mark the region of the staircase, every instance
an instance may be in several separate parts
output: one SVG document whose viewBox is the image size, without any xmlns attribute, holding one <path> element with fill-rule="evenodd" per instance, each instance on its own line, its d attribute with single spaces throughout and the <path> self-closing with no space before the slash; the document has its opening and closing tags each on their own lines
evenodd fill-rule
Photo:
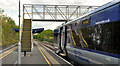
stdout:
<svg viewBox="0 0 120 66">
<path fill-rule="evenodd" d="M 22 52 L 26 51 L 27 52 L 31 52 L 32 38 L 32 23 L 31 19 L 24 19 L 23 24 L 23 30 L 22 28 L 23 32 L 22 30 L 21 43 L 21 50 Z"/>
</svg>

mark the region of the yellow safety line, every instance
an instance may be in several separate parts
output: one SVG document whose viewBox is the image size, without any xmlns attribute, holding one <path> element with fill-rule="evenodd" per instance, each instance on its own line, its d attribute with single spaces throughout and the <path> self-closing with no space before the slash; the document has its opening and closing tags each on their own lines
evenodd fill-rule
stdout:
<svg viewBox="0 0 120 66">
<path fill-rule="evenodd" d="M 39 50 L 43 56 L 46 61 L 49 65 L 50 66 L 51 66 L 51 64 L 43 53 L 40 48 L 38 44 L 35 43 L 37 46 Z"/>
<path fill-rule="evenodd" d="M 5 57 L 14 51 L 17 47 L 14 48 L 9 52 L 3 56 L 1 57 L 0 58 L 1 59 Z"/>
<path fill-rule="evenodd" d="M 43 53 L 39 47 L 37 46 L 39 50 L 42 54 L 45 59 L 50 66 L 52 65 L 50 63 Z"/>
<path fill-rule="evenodd" d="M 3 52 L 4 53 L 0 54 L 0 57 L 9 52 L 10 51 L 12 50 L 10 48 L 10 50 Z"/>
<path fill-rule="evenodd" d="M 11 49 L 6 51 L 1 54 L 0 53 L 0 57 L 9 52 L 14 48 Z"/>
</svg>

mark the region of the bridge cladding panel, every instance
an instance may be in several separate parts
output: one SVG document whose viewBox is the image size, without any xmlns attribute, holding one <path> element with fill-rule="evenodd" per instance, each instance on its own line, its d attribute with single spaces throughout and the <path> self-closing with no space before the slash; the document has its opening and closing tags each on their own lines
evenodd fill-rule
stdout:
<svg viewBox="0 0 120 66">
<path fill-rule="evenodd" d="M 21 51 L 24 52 L 22 51 L 31 52 L 32 38 L 32 20 L 30 19 L 24 19 L 23 26 L 23 28 L 21 40 Z"/>
</svg>

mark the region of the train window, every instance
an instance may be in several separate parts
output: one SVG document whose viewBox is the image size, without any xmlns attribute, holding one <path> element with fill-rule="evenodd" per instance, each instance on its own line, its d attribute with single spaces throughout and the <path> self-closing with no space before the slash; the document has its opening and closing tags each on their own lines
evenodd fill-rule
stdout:
<svg viewBox="0 0 120 66">
<path fill-rule="evenodd" d="M 89 24 L 89 19 L 84 20 L 82 21 L 82 25 Z"/>
<path fill-rule="evenodd" d="M 102 24 L 90 27 L 84 28 L 82 28 L 80 29 L 82 34 L 79 35 L 84 38 L 80 41 L 85 42 L 82 44 L 87 43 L 88 45 L 88 47 L 86 45 L 86 48 L 95 49 L 93 50 L 97 50 L 113 53 L 120 54 L 120 52 L 118 52 L 119 50 L 119 46 L 118 46 L 120 43 L 119 39 L 120 41 L 120 30 L 119 32 L 120 26 L 120 22 L 112 22 L 110 23 Z"/>
<path fill-rule="evenodd" d="M 79 35 L 78 35 L 76 30 L 72 30 L 72 35 L 73 33 L 72 37 L 73 36 L 72 38 L 74 43 L 74 46 L 80 46 L 80 39 Z"/>
</svg>

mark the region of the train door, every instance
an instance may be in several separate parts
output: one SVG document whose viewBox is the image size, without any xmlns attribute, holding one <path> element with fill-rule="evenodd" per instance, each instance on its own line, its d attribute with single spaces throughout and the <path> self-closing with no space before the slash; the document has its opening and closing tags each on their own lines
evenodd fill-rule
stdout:
<svg viewBox="0 0 120 66">
<path fill-rule="evenodd" d="M 79 34 L 78 36 L 77 31 L 76 23 L 75 23 L 68 25 L 67 34 L 67 46 L 66 47 L 69 59 L 70 59 L 72 64 L 73 63 L 77 60 L 76 56 L 77 58 L 77 54 L 76 53 L 78 49 L 77 49 L 76 45 L 80 43 L 79 36 L 78 38 Z"/>
<path fill-rule="evenodd" d="M 72 51 L 70 51 L 74 48 L 71 47 L 72 43 L 71 39 L 72 41 L 71 33 L 71 29 L 69 27 L 67 30 L 67 36 L 66 45 L 67 55 L 69 59 L 72 59 L 73 58 Z"/>
<path fill-rule="evenodd" d="M 57 47 L 59 47 L 59 37 L 60 35 L 58 33 L 57 38 Z"/>
<path fill-rule="evenodd" d="M 64 50 L 64 46 L 65 38 L 65 32 L 64 28 L 65 30 L 64 26 L 61 31 L 61 49 Z"/>
<path fill-rule="evenodd" d="M 58 45 L 59 41 L 58 43 L 59 36 L 59 33 L 57 28 L 55 31 L 54 29 L 54 46 L 56 51 L 58 49 Z"/>
<path fill-rule="evenodd" d="M 56 53 L 58 54 L 62 52 L 61 45 L 61 40 L 62 42 L 61 36 L 61 32 L 62 28 L 58 28 L 58 33 L 57 38 L 56 42 L 57 40 L 56 49 Z"/>
<path fill-rule="evenodd" d="M 59 29 L 58 40 L 58 46 L 60 50 L 61 48 L 61 29 L 59 27 L 58 31 Z"/>
<path fill-rule="evenodd" d="M 70 38 L 71 34 L 70 36 L 70 30 L 67 30 L 67 42 L 66 47 L 70 47 L 72 42 L 71 41 L 71 36 Z"/>
</svg>

